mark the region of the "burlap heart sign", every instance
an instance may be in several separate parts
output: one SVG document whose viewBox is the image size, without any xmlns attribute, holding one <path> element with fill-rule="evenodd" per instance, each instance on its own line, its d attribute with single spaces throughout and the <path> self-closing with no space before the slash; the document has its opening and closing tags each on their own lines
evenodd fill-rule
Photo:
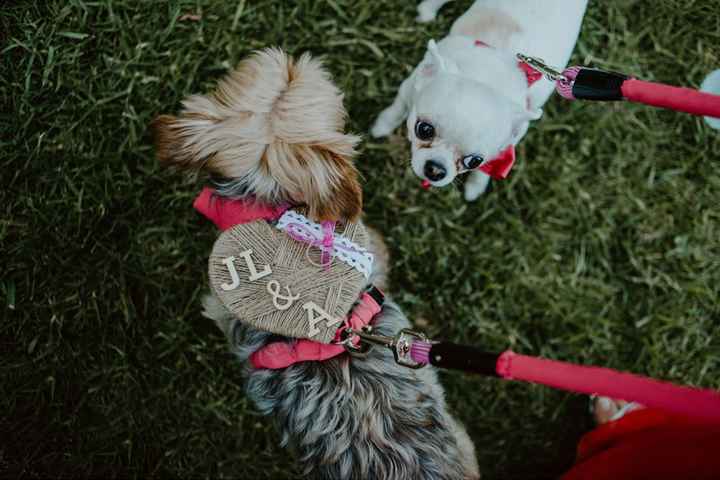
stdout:
<svg viewBox="0 0 720 480">
<path fill-rule="evenodd" d="M 326 256 L 322 255 L 323 233 L 321 226 L 306 219 L 299 211 L 287 211 L 274 226 L 262 220 L 238 225 L 223 232 L 214 245 L 209 261 L 209 277 L 212 288 L 224 305 L 241 320 L 259 329 L 294 338 L 305 338 L 329 344 L 368 282 L 373 258 L 368 251 L 368 235 L 362 223 L 337 224 L 331 246 L 325 245 Z"/>
</svg>

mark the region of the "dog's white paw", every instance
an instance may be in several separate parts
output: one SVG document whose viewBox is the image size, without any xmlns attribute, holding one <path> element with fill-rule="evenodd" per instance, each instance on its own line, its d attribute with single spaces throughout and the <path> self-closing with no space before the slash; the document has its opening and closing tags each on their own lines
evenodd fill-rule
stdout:
<svg viewBox="0 0 720 480">
<path fill-rule="evenodd" d="M 464 186 L 464 197 L 467 202 L 471 202 L 477 200 L 487 189 L 490 182 L 490 176 L 478 171 L 475 171 L 471 173 Z"/>
<path fill-rule="evenodd" d="M 386 137 L 391 134 L 394 129 L 394 124 L 388 120 L 389 113 L 385 109 L 378 117 L 374 123 L 371 129 L 370 133 L 373 138 L 379 138 Z"/>
<path fill-rule="evenodd" d="M 419 23 L 428 23 L 436 19 L 437 13 L 437 8 L 434 6 L 432 1 L 424 1 L 419 4 L 417 8 L 418 14 L 415 20 Z"/>
</svg>

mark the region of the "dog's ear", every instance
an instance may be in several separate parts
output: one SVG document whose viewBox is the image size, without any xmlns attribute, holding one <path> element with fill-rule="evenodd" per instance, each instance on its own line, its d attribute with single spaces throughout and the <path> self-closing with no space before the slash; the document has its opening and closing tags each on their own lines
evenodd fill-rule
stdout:
<svg viewBox="0 0 720 480">
<path fill-rule="evenodd" d="M 166 166 L 173 166 L 186 169 L 199 169 L 204 167 L 215 152 L 204 147 L 199 139 L 204 138 L 216 123 L 215 119 L 202 114 L 183 112 L 180 117 L 169 115 L 160 115 L 153 120 L 150 125 L 154 140 L 156 155 L 160 163 Z"/>
<path fill-rule="evenodd" d="M 304 169 L 306 175 L 301 179 L 303 200 L 309 210 L 309 217 L 316 221 L 356 221 L 362 211 L 362 190 L 359 179 L 359 173 L 354 165 L 352 160 L 356 153 L 354 148 L 359 138 L 352 135 L 343 135 L 339 143 L 313 146 L 311 156 L 306 157 L 309 169 Z"/>
<path fill-rule="evenodd" d="M 177 121 L 177 117 L 170 115 L 158 115 L 150 124 L 150 129 L 153 137 L 157 158 L 161 164 L 166 165 L 173 163 L 173 158 L 178 158 L 178 153 L 180 140 L 174 127 Z"/>
<path fill-rule="evenodd" d="M 210 171 L 214 169 L 213 161 L 219 149 L 219 140 L 226 135 L 222 128 L 222 115 L 217 101 L 213 100 L 212 96 L 202 95 L 191 95 L 182 101 L 183 108 L 178 116 L 166 115 L 160 115 L 151 122 L 150 127 L 153 134 L 157 157 L 161 164 L 185 169 L 198 170 L 204 168 Z"/>
<path fill-rule="evenodd" d="M 307 199 L 307 203 L 310 210 L 310 217 L 320 221 L 336 221 L 343 220 L 351 222 L 356 221 L 362 212 L 362 189 L 356 175 L 339 179 L 335 184 L 331 186 L 329 199 L 321 199 L 315 192 L 311 194 L 313 198 Z"/>
<path fill-rule="evenodd" d="M 427 53 L 420 69 L 421 76 L 427 77 L 431 77 L 439 73 L 450 73 L 454 74 L 459 72 L 459 69 L 456 63 L 450 59 L 442 55 L 437 44 L 434 39 L 428 41 L 427 49 Z"/>
</svg>

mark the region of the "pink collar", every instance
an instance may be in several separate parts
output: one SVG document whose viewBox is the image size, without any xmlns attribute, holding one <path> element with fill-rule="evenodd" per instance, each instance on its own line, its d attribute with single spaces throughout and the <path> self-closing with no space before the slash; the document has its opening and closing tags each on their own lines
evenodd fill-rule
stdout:
<svg viewBox="0 0 720 480">
<path fill-rule="evenodd" d="M 214 223 L 222 232 L 234 226 L 262 219 L 271 221 L 276 220 L 288 209 L 288 205 L 272 206 L 261 203 L 253 198 L 246 198 L 233 200 L 217 196 L 212 188 L 205 187 L 193 203 L 195 209 Z"/>
<path fill-rule="evenodd" d="M 232 200 L 217 196 L 212 188 L 205 187 L 193 203 L 195 209 L 209 219 L 222 231 L 237 225 L 259 220 L 276 221 L 290 206 L 284 205 L 273 207 L 250 198 Z M 326 344 L 306 339 L 301 339 L 293 342 L 280 341 L 267 344 L 256 351 L 250 357 L 250 361 L 254 368 L 281 369 L 298 362 L 326 360 L 345 352 L 345 347 L 338 344 Z M 384 294 L 374 287 L 362 295 L 359 302 L 353 309 L 337 334 L 347 327 L 358 329 L 369 324 L 381 309 Z"/>
</svg>

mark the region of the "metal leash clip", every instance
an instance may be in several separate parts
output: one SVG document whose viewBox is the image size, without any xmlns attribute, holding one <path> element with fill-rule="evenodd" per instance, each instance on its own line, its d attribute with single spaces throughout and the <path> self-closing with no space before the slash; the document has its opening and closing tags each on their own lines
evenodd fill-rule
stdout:
<svg viewBox="0 0 720 480">
<path fill-rule="evenodd" d="M 525 55 L 521 53 L 517 53 L 516 58 L 520 61 L 528 65 L 545 76 L 549 80 L 553 82 L 561 81 L 566 83 L 570 81 L 563 73 L 549 66 L 541 59 Z"/>
<path fill-rule="evenodd" d="M 375 345 L 386 347 L 392 351 L 396 362 L 400 365 L 415 369 L 422 368 L 426 364 L 417 362 L 411 358 L 411 347 L 413 342 L 417 340 L 427 342 L 427 337 L 422 333 L 413 331 L 409 329 L 402 329 L 393 337 L 373 333 L 373 327 L 369 325 L 363 327 L 359 330 L 355 330 L 349 327 L 343 330 L 340 342 L 352 356 L 360 358 L 365 358 Z M 356 337 L 360 341 L 355 344 Z"/>
</svg>

